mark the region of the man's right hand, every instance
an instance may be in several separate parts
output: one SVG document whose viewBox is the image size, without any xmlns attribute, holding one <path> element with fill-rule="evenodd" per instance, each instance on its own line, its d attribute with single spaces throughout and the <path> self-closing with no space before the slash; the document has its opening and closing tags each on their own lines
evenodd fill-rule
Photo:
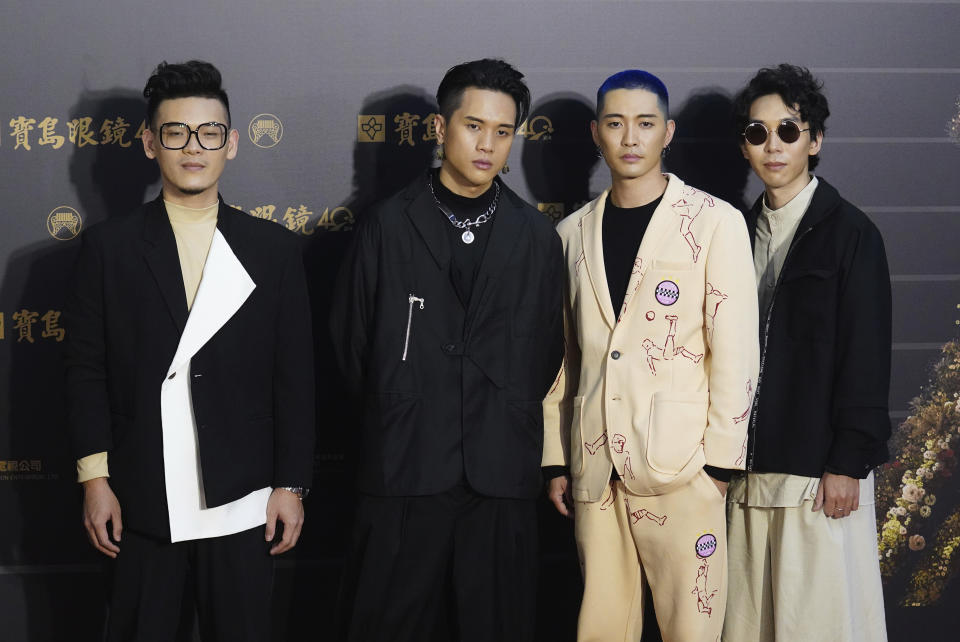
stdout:
<svg viewBox="0 0 960 642">
<path fill-rule="evenodd" d="M 574 515 L 573 510 L 572 487 L 570 477 L 566 475 L 562 475 L 549 480 L 547 487 L 547 493 L 548 497 L 560 514 L 572 519 Z"/>
<path fill-rule="evenodd" d="M 107 477 L 98 477 L 84 482 L 83 523 L 91 544 L 99 551 L 112 558 L 116 558 L 120 549 L 110 538 L 107 527 L 108 521 L 111 525 L 113 541 L 120 542 L 123 527 L 122 522 L 120 505 L 108 482 Z"/>
</svg>

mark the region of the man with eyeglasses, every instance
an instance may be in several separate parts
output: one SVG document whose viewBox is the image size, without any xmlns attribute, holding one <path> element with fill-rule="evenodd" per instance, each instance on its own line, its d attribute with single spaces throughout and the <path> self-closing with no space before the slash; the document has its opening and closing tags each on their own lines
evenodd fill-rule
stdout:
<svg viewBox="0 0 960 642">
<path fill-rule="evenodd" d="M 890 429 L 887 406 L 891 343 L 891 291 L 883 240 L 874 224 L 821 177 L 814 176 L 829 111 L 821 84 L 804 68 L 785 64 L 760 70 L 735 99 L 734 114 L 743 154 L 766 188 L 745 218 L 752 238 L 759 299 L 761 366 L 750 417 L 746 472 L 732 477 L 728 493 L 729 596 L 723 638 L 728 642 L 827 640 L 842 642 L 886 640 L 884 609 L 877 554 L 873 468 L 887 460 Z"/>
<path fill-rule="evenodd" d="M 112 558 L 113 585 L 106 640 L 172 640 L 194 609 L 188 595 L 194 596 L 203 640 L 269 641 L 273 557 L 295 546 L 305 517 L 301 501 L 311 483 L 314 437 L 314 397 L 310 309 L 297 237 L 286 230 L 228 207 L 218 195 L 218 183 L 227 161 L 236 156 L 239 134 L 230 127 L 229 104 L 218 69 L 206 62 L 192 61 L 181 64 L 161 63 L 145 85 L 148 127 L 143 134 L 144 153 L 159 164 L 162 195 L 130 214 L 92 227 L 84 235 L 65 316 L 67 332 L 66 362 L 70 436 L 84 493 L 84 525 L 93 547 Z"/>
</svg>

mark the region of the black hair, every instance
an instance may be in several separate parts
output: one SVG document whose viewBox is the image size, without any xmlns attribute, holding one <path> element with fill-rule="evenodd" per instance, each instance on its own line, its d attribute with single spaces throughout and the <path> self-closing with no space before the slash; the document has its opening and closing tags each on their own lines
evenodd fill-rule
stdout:
<svg viewBox="0 0 960 642">
<path fill-rule="evenodd" d="M 170 64 L 165 61 L 158 65 L 144 87 L 143 95 L 147 100 L 147 126 L 152 126 L 155 115 L 161 102 L 170 99 L 190 97 L 215 98 L 222 103 L 227 113 L 227 126 L 230 127 L 230 112 L 228 96 L 221 85 L 221 74 L 215 66 L 207 62 L 196 60 L 176 64 Z"/>
<path fill-rule="evenodd" d="M 495 59 L 482 59 L 459 64 L 449 69 L 446 73 L 438 88 L 436 96 L 440 114 L 448 121 L 461 104 L 463 94 L 467 88 L 485 89 L 505 93 L 512 97 L 516 106 L 515 128 L 520 126 L 528 116 L 530 101 L 530 91 L 523 81 L 524 75 L 503 60 Z"/>
<path fill-rule="evenodd" d="M 607 78 L 597 91 L 596 117 L 600 118 L 604 99 L 608 92 L 617 89 L 642 89 L 653 93 L 657 96 L 658 104 L 665 120 L 669 119 L 669 97 L 667 89 L 663 82 L 656 76 L 646 71 L 632 69 L 619 72 Z"/>
<path fill-rule="evenodd" d="M 742 133 L 750 121 L 749 116 L 750 108 L 755 100 L 767 95 L 777 94 L 787 106 L 796 109 L 799 113 L 801 120 L 808 123 L 810 128 L 810 138 L 814 139 L 825 132 L 825 122 L 830 113 L 827 99 L 822 91 L 823 83 L 814 77 L 808 68 L 783 63 L 774 68 L 762 68 L 736 96 L 733 102 L 733 115 L 736 134 L 742 139 Z M 812 171 L 819 162 L 819 153 L 809 158 L 809 167 Z"/>
</svg>

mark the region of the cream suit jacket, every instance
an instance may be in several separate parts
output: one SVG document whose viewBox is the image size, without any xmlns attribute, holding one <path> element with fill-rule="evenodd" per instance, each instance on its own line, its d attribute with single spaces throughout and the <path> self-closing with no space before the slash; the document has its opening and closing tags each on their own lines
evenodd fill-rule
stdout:
<svg viewBox="0 0 960 642">
<path fill-rule="evenodd" d="M 747 429 L 759 362 L 757 293 L 751 248 L 743 216 L 732 205 L 686 185 L 674 175 L 668 174 L 668 185 L 643 237 L 621 311 L 615 315 L 607 284 L 602 247 L 602 222 L 607 191 L 560 223 L 557 229 L 563 242 L 566 263 L 565 314 L 566 355 L 562 369 L 544 404 L 545 435 L 543 465 L 569 465 L 575 500 L 599 501 L 615 466 L 629 492 L 645 496 L 663 494 L 689 481 L 706 463 L 720 468 L 744 469 Z"/>
</svg>

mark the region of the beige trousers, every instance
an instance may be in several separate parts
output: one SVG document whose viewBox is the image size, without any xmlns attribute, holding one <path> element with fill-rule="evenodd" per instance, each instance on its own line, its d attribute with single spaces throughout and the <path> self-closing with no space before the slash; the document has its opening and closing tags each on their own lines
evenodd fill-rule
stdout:
<svg viewBox="0 0 960 642">
<path fill-rule="evenodd" d="M 737 503 L 728 504 L 729 594 L 723 636 L 724 642 L 885 642 L 886 635 L 882 589 L 877 556 L 877 535 L 874 505 L 862 505 L 847 518 L 833 519 L 811 510 L 812 501 L 808 500 L 798 507 L 752 507 Z"/>
<path fill-rule="evenodd" d="M 621 482 L 613 482 L 599 502 L 575 502 L 575 533 L 584 579 L 584 593 L 578 621 L 578 641 L 583 642 L 637 642 L 643 628 L 643 588 L 646 581 L 650 586 L 659 627 L 665 642 L 716 642 L 720 637 L 726 601 L 727 566 L 724 498 L 705 472 L 701 471 L 690 483 L 664 495 L 647 497 L 629 494 Z"/>
</svg>

